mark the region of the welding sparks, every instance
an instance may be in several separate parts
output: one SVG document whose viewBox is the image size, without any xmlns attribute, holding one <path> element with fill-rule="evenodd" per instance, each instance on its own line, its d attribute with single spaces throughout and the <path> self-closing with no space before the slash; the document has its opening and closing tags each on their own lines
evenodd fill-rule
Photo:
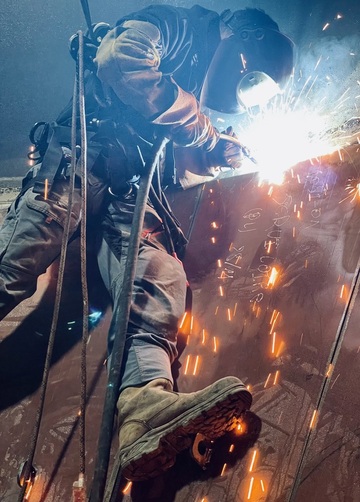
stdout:
<svg viewBox="0 0 360 502">
<path fill-rule="evenodd" d="M 350 202 L 353 202 L 357 200 L 360 200 L 360 183 L 358 179 L 350 179 L 345 189 L 348 193 L 348 195 L 343 199 L 339 202 L 341 203 L 349 199 L 350 199 Z"/>
<path fill-rule="evenodd" d="M 264 388 L 266 388 L 270 379 L 271 375 L 271 374 L 270 372 L 264 384 Z"/>
<path fill-rule="evenodd" d="M 255 461 L 257 455 L 257 451 L 256 449 L 253 453 L 252 459 L 251 462 L 249 469 L 249 472 L 252 472 L 254 467 Z"/>
<path fill-rule="evenodd" d="M 276 332 L 273 333 L 272 342 L 272 349 L 271 351 L 273 355 L 275 352 L 276 336 Z"/>
<path fill-rule="evenodd" d="M 254 477 L 251 477 L 249 487 L 247 499 L 250 500 L 252 492 L 254 481 Z"/>
<path fill-rule="evenodd" d="M 256 160 L 260 180 L 280 185 L 284 180 L 284 173 L 292 167 L 303 161 L 331 153 L 337 148 L 323 135 L 327 128 L 326 117 L 306 110 L 292 110 L 284 111 L 279 108 L 273 111 L 267 110 L 265 114 L 254 117 L 247 128 L 241 132 L 242 140 L 247 146 Z"/>
<path fill-rule="evenodd" d="M 179 328 L 180 329 L 183 327 L 185 320 L 187 316 L 187 312 L 185 312 L 181 321 Z"/>
<path fill-rule="evenodd" d="M 199 364 L 199 357 L 197 354 L 196 358 L 193 372 L 193 376 L 195 376 L 197 372 Z"/>
<path fill-rule="evenodd" d="M 49 183 L 48 179 L 45 179 L 44 188 L 44 200 L 47 200 L 48 198 L 49 187 Z"/>
<path fill-rule="evenodd" d="M 278 383 L 279 375 L 280 374 L 279 370 L 277 370 L 274 377 L 273 385 L 276 385 Z"/>
<path fill-rule="evenodd" d="M 204 345 L 206 341 L 206 333 L 204 328 L 202 331 L 202 342 L 201 340 L 202 345 Z"/>
<path fill-rule="evenodd" d="M 122 492 L 125 495 L 129 493 L 130 493 L 131 485 L 132 487 L 132 483 L 133 482 L 129 481 L 124 488 Z"/>
<path fill-rule="evenodd" d="M 274 287 L 275 283 L 279 273 L 277 269 L 274 267 L 272 267 L 270 275 L 267 286 L 270 287 Z"/>
<path fill-rule="evenodd" d="M 317 420 L 318 410 L 315 409 L 312 416 L 309 428 L 312 429 L 315 427 Z"/>
<path fill-rule="evenodd" d="M 185 376 L 187 374 L 190 362 L 190 357 L 192 356 L 188 355 L 186 361 L 185 370 L 184 368 L 184 372 Z"/>
</svg>

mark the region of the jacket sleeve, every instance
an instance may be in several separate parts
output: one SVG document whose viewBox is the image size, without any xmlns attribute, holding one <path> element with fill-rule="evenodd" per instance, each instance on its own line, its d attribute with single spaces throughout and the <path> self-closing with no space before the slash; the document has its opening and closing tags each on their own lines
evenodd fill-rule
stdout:
<svg viewBox="0 0 360 502">
<path fill-rule="evenodd" d="M 206 152 L 213 149 L 218 140 L 218 133 L 211 123 L 209 118 L 200 111 L 199 104 L 194 95 L 184 90 L 170 77 L 164 76 L 160 70 L 160 66 L 162 54 L 161 34 L 159 28 L 149 22 L 134 20 L 130 20 L 110 31 L 104 38 L 99 47 L 95 61 L 97 68 L 97 75 L 102 82 L 111 87 L 120 100 L 133 108 L 155 125 L 164 126 L 166 134 L 170 136 L 178 146 L 186 146 L 203 147 Z"/>
</svg>

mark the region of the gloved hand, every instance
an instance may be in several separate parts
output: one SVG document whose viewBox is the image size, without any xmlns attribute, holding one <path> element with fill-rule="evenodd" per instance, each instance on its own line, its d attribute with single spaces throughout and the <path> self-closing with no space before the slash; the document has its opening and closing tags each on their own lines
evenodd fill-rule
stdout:
<svg viewBox="0 0 360 502">
<path fill-rule="evenodd" d="M 228 167 L 234 169 L 240 168 L 244 157 L 243 151 L 241 147 L 230 140 L 231 137 L 237 138 L 236 134 L 233 131 L 232 127 L 228 127 L 225 132 L 221 133 L 222 137 L 218 141 L 215 146 L 212 150 L 206 153 L 206 162 L 208 167 Z M 225 135 L 229 137 L 229 142 L 224 137 Z"/>
</svg>

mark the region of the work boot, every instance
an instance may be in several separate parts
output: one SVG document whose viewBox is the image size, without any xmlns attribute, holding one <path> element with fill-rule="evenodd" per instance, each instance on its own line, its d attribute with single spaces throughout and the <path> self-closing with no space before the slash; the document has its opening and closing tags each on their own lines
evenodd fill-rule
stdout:
<svg viewBox="0 0 360 502">
<path fill-rule="evenodd" d="M 131 481 L 138 481 L 154 477 L 172 466 L 178 453 L 191 446 L 193 439 L 197 433 L 201 433 L 209 439 L 213 440 L 221 436 L 235 427 L 242 412 L 250 408 L 252 398 L 242 382 L 237 377 L 226 377 L 200 391 L 187 394 L 173 392 L 171 383 L 165 379 L 156 379 L 141 387 L 126 388 L 121 394 L 118 401 L 119 419 L 119 440 L 120 444 L 118 455 L 123 476 Z"/>
</svg>

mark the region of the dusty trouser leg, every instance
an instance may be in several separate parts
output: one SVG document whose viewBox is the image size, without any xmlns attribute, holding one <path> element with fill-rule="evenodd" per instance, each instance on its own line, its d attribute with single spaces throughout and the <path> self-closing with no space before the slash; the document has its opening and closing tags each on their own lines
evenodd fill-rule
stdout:
<svg viewBox="0 0 360 502">
<path fill-rule="evenodd" d="M 161 228 L 161 221 L 154 211 L 148 208 L 145 218 L 143 235 L 140 246 L 134 283 L 132 303 L 130 312 L 122 370 L 120 391 L 127 387 L 144 384 L 156 378 L 165 378 L 172 382 L 171 365 L 177 355 L 176 338 L 179 321 L 185 311 L 186 277 L 181 263 L 167 253 L 165 237 Z M 110 206 L 108 214 L 104 222 L 104 237 L 99 252 L 99 266 L 104 282 L 110 293 L 113 300 L 121 293 L 122 281 L 125 269 L 131 226 L 132 206 L 115 200 Z M 109 335 L 109 352 L 110 354 L 114 338 L 117 334 L 117 326 L 112 326 Z"/>
<path fill-rule="evenodd" d="M 118 458 L 124 477 L 133 480 L 143 480 L 157 475 L 174 464 L 177 453 L 190 446 L 194 436 L 199 432 L 213 440 L 236 426 L 240 414 L 251 406 L 251 395 L 237 377 L 226 377 L 198 392 L 183 394 L 173 392 L 170 365 L 176 353 L 176 326 L 185 307 L 185 276 L 181 265 L 173 258 L 165 253 L 162 243 L 162 235 L 155 232 L 148 240 L 143 240 L 140 249 L 131 310 L 124 355 L 122 377 L 118 402 L 119 442 Z M 131 219 L 126 204 L 114 203 L 110 208 L 104 224 L 104 238 L 99 255 L 99 262 L 104 281 L 113 297 L 117 294 L 124 269 Z M 149 235 L 150 226 L 148 213 L 145 223 L 144 234 Z M 118 335 L 115 328 L 110 334 L 110 350 L 113 337 Z"/>
<path fill-rule="evenodd" d="M 60 253 L 64 225 L 66 219 L 69 184 L 66 179 L 55 180 L 51 191 L 46 200 L 30 188 L 11 205 L 0 230 L 0 319 L 4 318 L 15 306 L 35 292 L 38 278 L 56 258 Z M 73 235 L 79 223 L 80 217 L 80 190 L 75 189 L 74 200 L 71 221 L 70 235 Z"/>
</svg>

